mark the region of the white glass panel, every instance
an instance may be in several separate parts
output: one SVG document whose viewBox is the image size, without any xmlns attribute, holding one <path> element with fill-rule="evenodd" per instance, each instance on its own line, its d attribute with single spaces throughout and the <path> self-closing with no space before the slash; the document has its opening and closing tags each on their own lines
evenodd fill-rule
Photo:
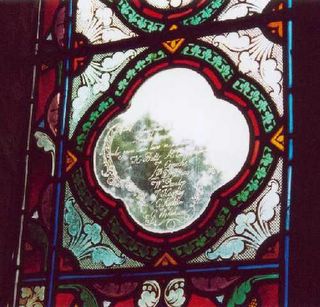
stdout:
<svg viewBox="0 0 320 307">
<path fill-rule="evenodd" d="M 238 174 L 247 158 L 250 140 L 248 125 L 244 116 L 234 105 L 215 96 L 211 87 L 204 77 L 192 70 L 183 68 L 173 68 L 161 72 L 148 79 L 136 92 L 127 111 L 121 114 L 108 123 L 97 141 L 94 155 L 95 173 L 99 183 L 105 191 L 114 197 L 123 200 L 129 213 L 135 221 L 147 230 L 158 233 L 173 232 L 185 228 L 198 218 L 208 205 L 211 194 Z"/>
</svg>

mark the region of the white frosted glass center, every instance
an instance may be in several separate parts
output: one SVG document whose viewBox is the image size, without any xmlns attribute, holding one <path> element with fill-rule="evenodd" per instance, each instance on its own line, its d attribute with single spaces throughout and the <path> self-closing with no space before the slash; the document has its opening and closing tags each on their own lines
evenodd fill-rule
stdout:
<svg viewBox="0 0 320 307">
<path fill-rule="evenodd" d="M 100 185 L 108 194 L 123 201 L 130 215 L 140 226 L 149 231 L 159 233 L 175 232 L 186 227 L 196 220 L 205 210 L 213 192 L 234 178 L 240 171 L 247 158 L 249 149 L 249 129 L 246 119 L 234 105 L 215 96 L 209 84 L 203 76 L 192 70 L 184 68 L 173 68 L 158 73 L 144 82 L 131 100 L 131 106 L 124 112 L 109 122 L 99 137 L 94 152 L 94 171 Z"/>
</svg>

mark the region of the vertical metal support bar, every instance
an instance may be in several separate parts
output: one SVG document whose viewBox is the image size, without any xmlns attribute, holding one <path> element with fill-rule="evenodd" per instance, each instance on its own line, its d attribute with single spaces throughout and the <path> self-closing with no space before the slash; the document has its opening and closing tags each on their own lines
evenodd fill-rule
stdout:
<svg viewBox="0 0 320 307">
<path fill-rule="evenodd" d="M 54 204 L 53 231 L 51 251 L 49 258 L 49 273 L 48 278 L 47 301 L 47 307 L 54 307 L 54 300 L 56 284 L 57 262 L 57 251 L 59 234 L 60 224 L 60 212 L 62 208 L 64 180 L 63 178 L 64 172 L 64 159 L 65 147 L 64 149 L 66 135 L 67 113 L 67 109 L 70 85 L 71 65 L 71 59 L 69 57 L 64 60 L 64 89 L 62 103 L 60 107 L 59 122 L 59 128 L 58 147 L 56 161 L 57 159 L 56 178 L 57 182 L 55 191 Z M 66 42 L 67 50 L 71 50 L 72 45 L 72 22 L 73 0 L 69 0 L 67 4 Z"/>
</svg>

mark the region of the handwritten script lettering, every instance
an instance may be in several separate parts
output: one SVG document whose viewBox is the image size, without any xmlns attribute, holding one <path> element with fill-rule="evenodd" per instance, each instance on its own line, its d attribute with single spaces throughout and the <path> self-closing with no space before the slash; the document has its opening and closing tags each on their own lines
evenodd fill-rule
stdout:
<svg viewBox="0 0 320 307">
<path fill-rule="evenodd" d="M 209 202 L 211 194 L 220 183 L 220 173 L 206 160 L 206 149 L 196 145 L 190 140 L 178 140 L 170 133 L 170 129 L 161 126 L 147 116 L 128 126 L 119 119 L 115 119 L 107 126 L 98 143 L 96 162 L 97 175 L 100 183 L 107 193 L 122 200 L 125 204 L 129 213 L 136 222 L 149 231 L 158 232 L 172 232 L 182 229 L 187 226 L 200 216 Z"/>
</svg>

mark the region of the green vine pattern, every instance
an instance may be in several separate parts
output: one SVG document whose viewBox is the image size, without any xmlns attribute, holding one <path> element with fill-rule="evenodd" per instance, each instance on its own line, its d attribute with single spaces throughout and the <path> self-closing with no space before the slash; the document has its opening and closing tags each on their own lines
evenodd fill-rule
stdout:
<svg viewBox="0 0 320 307">
<path fill-rule="evenodd" d="M 220 55 L 216 52 L 209 48 L 195 44 L 191 43 L 193 44 L 188 44 L 182 51 L 181 53 L 188 56 L 192 56 L 203 60 L 214 67 L 220 74 L 222 78 L 226 81 L 230 80 L 234 74 L 233 70 L 226 60 Z"/>
<path fill-rule="evenodd" d="M 270 106 L 266 99 L 260 91 L 252 84 L 248 81 L 242 78 L 240 78 L 233 84 L 233 88 L 242 94 L 252 102 L 255 107 L 259 112 L 261 114 L 263 126 L 267 133 L 272 131 L 276 125 L 276 121 Z"/>
<path fill-rule="evenodd" d="M 188 242 L 184 244 L 174 248 L 172 248 L 172 251 L 177 255 L 181 257 L 184 257 L 189 256 L 203 248 L 209 241 L 217 235 L 221 228 L 223 228 L 230 216 L 230 211 L 227 207 L 223 207 L 217 216 L 214 221 L 214 225 L 208 227 L 206 231 L 201 235 L 195 239 Z"/>
<path fill-rule="evenodd" d="M 122 15 L 128 22 L 144 32 L 149 32 L 162 31 L 165 27 L 165 25 L 161 23 L 155 22 L 151 20 L 145 18 L 139 14 L 135 11 L 127 0 L 120 0 L 120 1 L 117 6 L 119 11 Z"/>
<path fill-rule="evenodd" d="M 110 219 L 109 224 L 110 230 L 111 232 L 121 245 L 135 255 L 139 257 L 141 257 L 147 260 L 151 260 L 159 253 L 159 249 L 154 247 L 150 247 L 137 242 L 135 239 L 128 235 L 126 230 L 125 230 L 121 227 L 119 222 L 115 216 Z"/>
<path fill-rule="evenodd" d="M 206 21 L 211 18 L 218 9 L 221 8 L 221 7 L 225 1 L 226 0 L 212 0 L 208 5 L 199 12 L 193 16 L 182 21 L 183 25 L 187 25 L 187 26 L 191 25 L 195 25 L 195 26 L 205 22 Z"/>
<path fill-rule="evenodd" d="M 73 172 L 71 176 L 73 185 L 77 196 L 85 208 L 96 217 L 99 221 L 104 220 L 109 212 L 108 208 L 105 206 L 101 204 L 94 198 L 89 190 L 85 181 L 82 168 L 78 168 Z"/>
<path fill-rule="evenodd" d="M 75 284 L 69 284 L 65 285 L 61 285 L 60 284 L 59 289 L 66 290 L 72 290 L 79 294 L 80 294 L 80 299 L 82 303 L 81 306 L 86 307 L 97 307 L 99 306 L 97 301 L 95 297 L 92 292 L 85 287 L 81 285 Z"/>
<path fill-rule="evenodd" d="M 242 283 L 237 287 L 236 287 L 227 303 L 227 307 L 230 307 L 243 306 L 247 299 L 248 295 L 252 289 L 254 283 L 265 280 L 274 280 L 279 278 L 279 274 L 270 274 L 266 275 L 258 275 L 250 278 Z"/>
<path fill-rule="evenodd" d="M 95 223 L 83 223 L 82 218 L 75 208 L 75 200 L 71 197 L 66 200 L 65 207 L 64 220 L 70 240 L 66 247 L 70 250 L 77 259 L 79 261 L 89 258 L 94 264 L 102 264 L 106 267 L 118 266 L 124 263 L 125 259 L 122 255 L 118 256 L 110 246 L 102 244 L 101 226 Z"/>
<path fill-rule="evenodd" d="M 141 71 L 146 67 L 154 62 L 158 61 L 166 57 L 166 54 L 161 50 L 158 51 L 154 53 L 149 53 L 145 58 L 138 61 L 134 67 L 134 68 L 128 70 L 125 78 L 119 81 L 115 95 L 118 97 L 122 96 L 122 95 L 132 80 L 137 74 L 137 73 Z"/>
<path fill-rule="evenodd" d="M 98 105 L 98 108 L 90 114 L 89 119 L 82 125 L 81 129 L 81 133 L 77 136 L 76 141 L 77 144 L 76 149 L 82 153 L 85 142 L 90 130 L 93 126 L 95 123 L 108 108 L 115 103 L 113 99 L 109 97 Z"/>
<path fill-rule="evenodd" d="M 266 146 L 264 149 L 263 156 L 260 161 L 258 168 L 253 177 L 242 191 L 240 192 L 234 197 L 230 199 L 230 204 L 233 206 L 237 206 L 242 203 L 247 201 L 255 191 L 257 191 L 265 179 L 268 173 L 272 163 L 274 159 L 272 155 L 272 152 L 270 148 Z"/>
</svg>

